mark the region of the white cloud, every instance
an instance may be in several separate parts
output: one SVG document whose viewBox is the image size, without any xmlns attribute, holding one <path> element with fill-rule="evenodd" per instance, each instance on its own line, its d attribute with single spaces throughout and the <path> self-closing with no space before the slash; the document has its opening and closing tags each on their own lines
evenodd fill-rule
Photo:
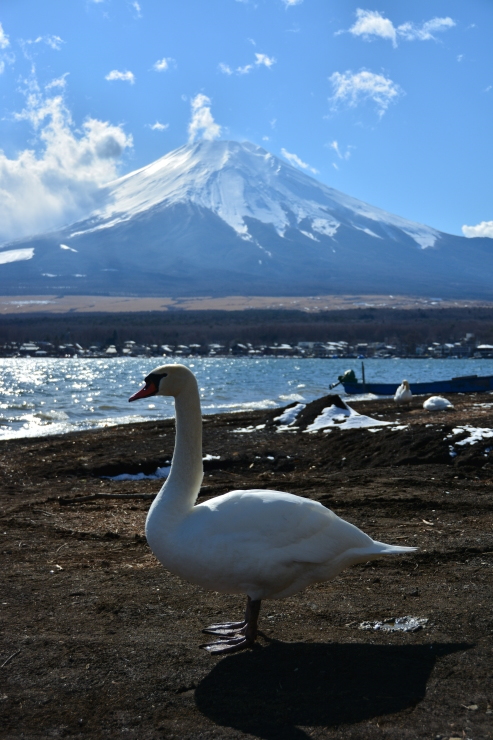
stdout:
<svg viewBox="0 0 493 740">
<path fill-rule="evenodd" d="M 55 88 L 66 89 L 67 80 L 66 79 L 69 73 L 65 73 L 60 77 L 54 79 L 45 86 L 45 90 L 50 90 Z"/>
<path fill-rule="evenodd" d="M 267 67 L 267 68 L 271 68 L 276 62 L 276 59 L 260 53 L 255 53 L 256 60 L 255 64 L 258 65 L 263 65 Z"/>
<path fill-rule="evenodd" d="M 148 124 L 148 125 L 151 130 L 162 131 L 167 130 L 169 127 L 169 123 L 163 124 L 157 121 L 153 124 Z"/>
<path fill-rule="evenodd" d="M 54 50 L 60 50 L 63 43 L 65 43 L 59 36 L 51 35 L 47 35 L 45 36 L 40 36 L 36 38 L 33 42 L 28 41 L 27 43 L 44 43 Z"/>
<path fill-rule="evenodd" d="M 384 114 L 391 102 L 395 101 L 403 92 L 399 86 L 390 79 L 381 74 L 376 74 L 366 70 L 362 70 L 354 75 L 351 71 L 347 71 L 343 74 L 336 72 L 331 75 L 329 79 L 333 87 L 332 103 L 336 108 L 339 103 L 345 103 L 350 107 L 356 107 L 359 103 L 371 100 L 376 104 L 380 117 Z"/>
<path fill-rule="evenodd" d="M 168 70 L 171 64 L 174 64 L 175 60 L 173 58 L 169 57 L 170 58 L 163 58 L 160 60 L 156 61 L 153 67 L 154 70 L 160 72 Z"/>
<path fill-rule="evenodd" d="M 285 4 L 286 8 L 294 6 L 302 3 L 304 1 L 302 0 L 283 0 L 284 4 Z"/>
<path fill-rule="evenodd" d="M 1 22 L 0 25 L 0 49 L 4 49 L 8 47 L 10 44 L 9 38 L 5 33 L 3 29 Z"/>
<path fill-rule="evenodd" d="M 255 53 L 255 62 L 238 67 L 234 70 L 228 65 L 222 62 L 218 66 L 221 72 L 228 75 L 232 75 L 234 72 L 239 75 L 243 75 L 248 74 L 258 67 L 264 66 L 270 69 L 276 62 L 275 58 L 262 53 Z"/>
<path fill-rule="evenodd" d="M 286 149 L 282 148 L 281 151 L 282 156 L 286 159 L 292 164 L 302 169 L 310 171 L 314 174 L 318 174 L 318 170 L 317 170 L 306 163 L 299 157 L 293 153 L 289 153 Z"/>
<path fill-rule="evenodd" d="M 134 74 L 130 71 L 124 71 L 112 70 L 105 78 L 106 80 L 111 81 L 116 80 L 127 81 L 131 84 L 135 84 L 135 78 Z"/>
<path fill-rule="evenodd" d="M 408 40 L 436 40 L 435 33 L 446 31 L 457 24 L 449 17 L 440 18 L 436 17 L 419 25 L 411 22 L 407 22 L 396 27 L 391 20 L 385 17 L 378 11 L 364 10 L 359 7 L 356 11 L 356 23 L 347 31 L 355 36 L 360 36 L 367 41 L 374 37 L 379 37 L 391 41 L 393 46 L 397 46 L 398 36 Z M 336 33 L 343 33 L 343 30 Z"/>
<path fill-rule="evenodd" d="M 457 60 L 459 63 L 462 62 L 463 58 L 464 58 L 464 54 L 461 54 L 457 55 Z"/>
<path fill-rule="evenodd" d="M 213 140 L 220 137 L 221 133 L 221 127 L 215 122 L 210 109 L 211 101 L 205 94 L 199 94 L 191 100 L 192 117 L 188 127 L 189 139 L 190 143 L 196 140 L 201 132 L 201 139 L 209 140 Z"/>
<path fill-rule="evenodd" d="M 335 141 L 330 142 L 327 146 L 334 151 L 341 160 L 348 160 L 351 155 L 351 149 L 355 147 L 349 145 L 343 153 L 337 140 L 333 140 Z"/>
<path fill-rule="evenodd" d="M 236 70 L 237 73 L 242 75 L 243 74 L 248 74 L 254 67 L 254 65 L 250 64 L 249 64 L 242 67 L 238 67 Z"/>
<path fill-rule="evenodd" d="M 231 75 L 233 74 L 233 71 L 230 66 L 221 62 L 218 66 L 219 70 L 224 74 Z"/>
<path fill-rule="evenodd" d="M 136 17 L 139 18 L 143 17 L 142 16 L 140 3 L 135 0 L 135 1 L 131 3 L 132 6 L 136 13 Z"/>
<path fill-rule="evenodd" d="M 466 225 L 462 226 L 462 231 L 466 237 L 470 238 L 477 237 L 486 237 L 493 238 L 493 221 L 484 221 L 479 224 L 475 226 L 468 226 Z"/>
<path fill-rule="evenodd" d="M 132 146 L 132 137 L 124 132 L 122 127 L 92 118 L 87 119 L 77 131 L 61 94 L 51 97 L 41 92 L 36 82 L 31 81 L 26 92 L 26 106 L 24 110 L 14 115 L 14 120 L 29 122 L 35 134 L 35 147 L 20 152 L 15 159 L 10 159 L 0 149 L 0 243 L 29 235 L 59 228 L 84 216 L 96 206 L 99 187 L 118 176 L 118 161 L 125 149 Z"/>
<path fill-rule="evenodd" d="M 397 47 L 396 35 L 396 30 L 393 24 L 389 19 L 385 18 L 377 11 L 362 10 L 358 7 L 356 14 L 357 19 L 355 23 L 348 31 L 355 36 L 361 36 L 367 40 L 372 36 L 377 36 L 382 38 L 391 40 L 394 47 Z"/>
<path fill-rule="evenodd" d="M 423 23 L 421 27 L 409 22 L 403 24 L 397 27 L 398 34 L 409 40 L 436 40 L 434 33 L 445 31 L 455 26 L 456 24 L 450 17 L 440 18 L 436 17 L 427 22 Z"/>
</svg>

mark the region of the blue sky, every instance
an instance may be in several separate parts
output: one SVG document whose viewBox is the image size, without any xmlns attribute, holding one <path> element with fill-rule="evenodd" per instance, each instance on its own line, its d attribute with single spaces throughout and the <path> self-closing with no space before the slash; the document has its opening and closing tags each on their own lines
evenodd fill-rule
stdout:
<svg viewBox="0 0 493 740">
<path fill-rule="evenodd" d="M 489 0 L 380 0 L 377 4 L 344 0 L 34 0 L 1 0 L 0 17 L 0 242 L 62 225 L 90 212 L 98 187 L 121 174 L 137 169 L 195 138 L 214 137 L 252 141 L 306 171 L 328 185 L 391 212 L 450 233 L 493 236 L 493 137 L 493 2 Z"/>
</svg>

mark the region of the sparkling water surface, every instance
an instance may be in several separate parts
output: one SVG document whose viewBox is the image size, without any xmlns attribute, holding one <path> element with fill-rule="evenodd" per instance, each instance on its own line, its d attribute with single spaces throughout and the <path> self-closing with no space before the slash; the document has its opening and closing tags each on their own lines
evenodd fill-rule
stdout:
<svg viewBox="0 0 493 740">
<path fill-rule="evenodd" d="M 174 413 L 172 399 L 153 397 L 128 404 L 128 397 L 143 385 L 143 378 L 156 366 L 168 362 L 163 358 L 119 358 L 105 359 L 51 358 L 0 358 L 0 439 L 31 437 L 172 417 Z M 337 381 L 337 376 L 351 368 L 361 380 L 361 360 L 351 359 L 233 358 L 190 358 L 182 361 L 196 373 L 199 385 L 203 413 L 207 414 L 279 407 L 294 401 L 309 401 L 328 393 L 330 384 Z M 481 359 L 370 359 L 365 361 L 366 382 L 393 382 L 397 387 L 405 377 L 410 383 L 417 382 L 446 379 L 461 375 L 493 375 L 493 360 Z M 343 393 L 342 385 L 335 392 Z"/>
</svg>

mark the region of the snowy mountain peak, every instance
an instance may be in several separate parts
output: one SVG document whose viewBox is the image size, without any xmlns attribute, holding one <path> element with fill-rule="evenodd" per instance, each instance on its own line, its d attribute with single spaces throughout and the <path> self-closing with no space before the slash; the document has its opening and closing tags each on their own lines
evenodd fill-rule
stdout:
<svg viewBox="0 0 493 740">
<path fill-rule="evenodd" d="M 422 248 L 433 246 L 439 234 L 436 230 L 401 218 L 369 205 L 324 185 L 263 149 L 249 142 L 221 141 L 203 141 L 180 147 L 145 167 L 110 183 L 105 190 L 104 202 L 84 228 L 73 232 L 73 236 L 109 227 L 128 220 L 153 208 L 188 203 L 210 210 L 231 227 L 244 239 L 252 240 L 246 219 L 253 219 L 273 226 L 279 236 L 284 237 L 287 227 L 296 229 L 313 240 L 318 240 L 320 235 L 334 237 L 341 224 L 360 230 L 376 238 L 389 237 L 388 227 L 394 227 L 406 233 Z"/>
<path fill-rule="evenodd" d="M 99 207 L 87 218 L 59 230 L 0 247 L 0 277 L 11 293 L 31 295 L 61 293 L 188 296 L 263 295 L 267 296 L 387 293 L 396 294 L 488 298 L 492 295 L 493 254 L 490 240 L 452 236 L 383 211 L 325 185 L 258 146 L 230 141 L 204 141 L 181 147 L 149 165 L 112 182 L 100 191 Z"/>
</svg>

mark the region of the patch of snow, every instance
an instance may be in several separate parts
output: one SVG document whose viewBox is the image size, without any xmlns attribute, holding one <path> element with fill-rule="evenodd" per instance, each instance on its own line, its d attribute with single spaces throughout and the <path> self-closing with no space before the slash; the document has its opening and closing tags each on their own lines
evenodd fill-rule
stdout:
<svg viewBox="0 0 493 740">
<path fill-rule="evenodd" d="M 388 422 L 372 418 L 358 413 L 345 404 L 346 408 L 343 408 L 333 405 L 324 409 L 320 415 L 306 428 L 306 432 L 312 432 L 329 427 L 338 427 L 342 429 L 349 429 L 364 428 L 393 425 L 396 422 Z"/>
<path fill-rule="evenodd" d="M 370 230 L 369 228 L 363 228 L 356 226 L 353 223 L 353 227 L 357 230 L 361 231 L 375 238 L 383 239 L 381 238 L 384 238 Z"/>
<path fill-rule="evenodd" d="M 162 479 L 167 478 L 171 469 L 171 466 L 165 466 L 163 467 L 158 467 L 154 473 L 147 475 L 143 473 L 131 474 L 125 473 L 115 476 L 102 476 L 102 478 L 117 481 L 127 481 L 150 480 Z"/>
<path fill-rule="evenodd" d="M 12 250 L 0 251 L 0 264 L 5 264 L 18 261 L 28 260 L 33 258 L 34 254 L 34 248 L 23 248 L 21 249 L 16 249 Z"/>
<path fill-rule="evenodd" d="M 207 454 L 202 458 L 204 462 L 215 460 L 220 460 L 220 456 L 219 455 L 215 455 Z"/>
<path fill-rule="evenodd" d="M 487 428 L 478 428 L 468 425 L 465 425 L 454 428 L 451 434 L 446 437 L 451 438 L 452 436 L 467 432 L 469 436 L 459 441 L 455 442 L 456 445 L 463 446 L 467 444 L 475 444 L 485 439 L 493 437 L 493 429 Z"/>
<path fill-rule="evenodd" d="M 337 221 L 329 221 L 326 219 L 319 218 L 315 218 L 312 222 L 312 229 L 317 232 L 326 236 L 333 237 L 337 231 L 340 225 Z"/>
<path fill-rule="evenodd" d="M 274 421 L 278 421 L 280 425 L 290 425 L 294 423 L 297 417 L 302 410 L 306 408 L 306 404 L 298 403 L 296 405 L 287 409 L 279 416 L 274 418 Z"/>
<path fill-rule="evenodd" d="M 359 624 L 359 629 L 368 630 L 395 632 L 415 632 L 425 627 L 428 622 L 428 618 L 420 618 L 409 616 L 387 619 L 380 621 L 366 621 Z"/>
<path fill-rule="evenodd" d="M 319 241 L 312 233 L 302 230 L 300 230 L 300 233 L 313 240 L 317 242 L 319 242 Z"/>
<path fill-rule="evenodd" d="M 234 433 L 251 433 L 262 429 L 265 428 L 266 424 L 260 424 L 260 425 L 234 429 L 235 430 L 230 430 Z"/>
</svg>

